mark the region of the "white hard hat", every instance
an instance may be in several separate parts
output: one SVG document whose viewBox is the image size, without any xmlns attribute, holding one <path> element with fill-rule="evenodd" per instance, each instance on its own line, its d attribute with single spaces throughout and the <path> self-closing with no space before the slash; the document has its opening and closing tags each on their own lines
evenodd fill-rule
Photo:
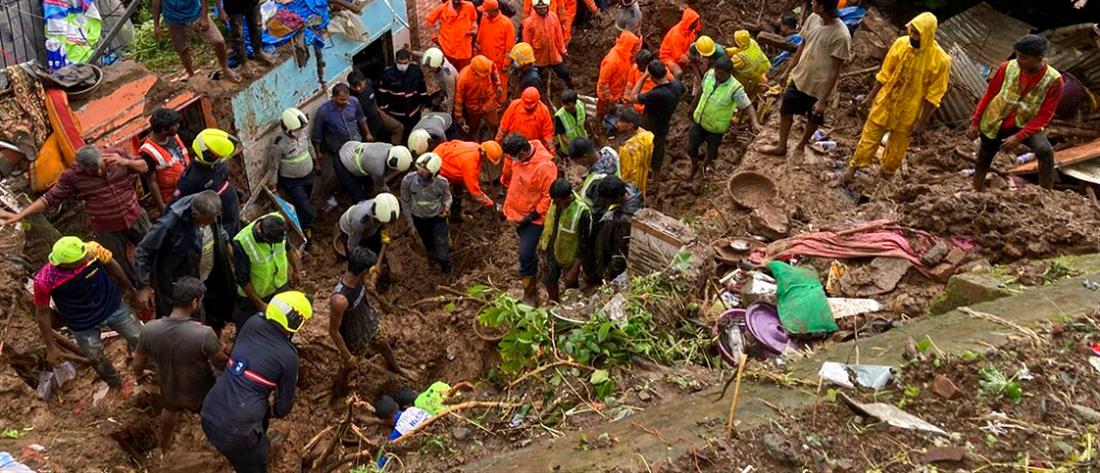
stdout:
<svg viewBox="0 0 1100 473">
<path fill-rule="evenodd" d="M 408 148 L 404 146 L 396 145 L 397 146 L 392 146 L 388 152 L 386 163 L 388 167 L 402 172 L 407 170 L 410 166 L 412 162 L 412 156 Z"/>
<path fill-rule="evenodd" d="M 302 128 L 308 125 L 308 117 L 303 112 L 296 108 L 291 107 L 284 110 L 281 115 L 281 120 L 284 127 L 291 132 Z"/>
<path fill-rule="evenodd" d="M 535 0 L 533 1 L 534 5 L 544 5 L 549 6 L 550 2 L 550 0 Z"/>
<path fill-rule="evenodd" d="M 434 68 L 439 68 L 443 65 L 444 57 L 443 52 L 438 48 L 433 47 L 428 49 L 423 53 L 422 60 L 422 65 Z"/>
<path fill-rule="evenodd" d="M 427 130 L 421 129 L 416 129 L 410 133 L 408 141 L 408 147 L 410 150 L 418 155 L 425 153 L 428 149 L 431 137 Z"/>
<path fill-rule="evenodd" d="M 417 159 L 416 163 L 417 167 L 428 171 L 434 176 L 438 174 L 441 168 L 442 160 L 438 154 L 434 153 L 425 153 Z"/>
<path fill-rule="evenodd" d="M 379 193 L 373 200 L 373 205 L 372 212 L 374 216 L 379 222 L 386 223 L 397 220 L 400 214 L 400 205 L 398 200 L 392 193 Z"/>
</svg>

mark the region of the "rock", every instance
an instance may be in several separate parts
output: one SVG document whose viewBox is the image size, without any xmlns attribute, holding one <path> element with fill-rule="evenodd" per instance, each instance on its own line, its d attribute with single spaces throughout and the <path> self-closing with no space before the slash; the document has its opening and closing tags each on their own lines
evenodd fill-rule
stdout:
<svg viewBox="0 0 1100 473">
<path fill-rule="evenodd" d="M 967 253 L 964 251 L 957 247 L 952 247 L 951 249 L 944 258 L 944 262 L 957 266 L 965 261 L 967 257 Z"/>
<path fill-rule="evenodd" d="M 470 436 L 471 432 L 468 428 L 462 427 L 457 427 L 452 430 L 452 435 L 455 440 L 462 441 L 466 439 Z"/>
<path fill-rule="evenodd" d="M 943 293 L 935 297 L 929 307 L 928 312 L 933 315 L 943 314 L 956 308 L 998 299 L 1012 294 L 1004 287 L 1002 281 L 988 274 L 968 272 L 951 276 Z"/>
<path fill-rule="evenodd" d="M 799 462 L 795 454 L 793 444 L 781 436 L 769 433 L 763 436 L 762 441 L 769 455 L 774 459 L 782 463 L 794 464 Z"/>
<path fill-rule="evenodd" d="M 934 280 L 938 282 L 947 282 L 955 272 L 955 267 L 949 263 L 945 262 L 934 266 L 929 272 L 929 276 Z"/>
<path fill-rule="evenodd" d="M 1074 404 L 1070 406 L 1074 413 L 1084 420 L 1093 424 L 1100 423 L 1100 412 L 1085 406 L 1078 404 Z"/>
<path fill-rule="evenodd" d="M 939 397 L 946 399 L 954 399 L 961 396 L 961 390 L 947 377 L 941 374 L 937 374 L 933 379 L 930 386 L 930 390 Z"/>
<path fill-rule="evenodd" d="M 1022 250 L 1014 244 L 1008 244 L 1003 247 L 1003 252 L 1008 256 L 1014 259 L 1018 259 L 1022 258 L 1024 254 Z"/>
<path fill-rule="evenodd" d="M 932 267 L 940 263 L 944 259 L 948 252 L 948 245 L 943 241 L 937 243 L 924 254 L 921 258 L 922 263 L 926 266 Z"/>
<path fill-rule="evenodd" d="M 918 461 L 923 464 L 946 462 L 955 462 L 962 461 L 967 453 L 967 449 L 962 447 L 941 446 L 930 448 L 924 453 L 919 456 Z"/>
<path fill-rule="evenodd" d="M 761 207 L 754 210 L 750 216 L 750 228 L 752 232 L 763 236 L 772 240 L 777 240 L 786 237 L 789 231 L 789 220 L 787 214 L 784 210 L 770 207 Z"/>
<path fill-rule="evenodd" d="M 642 390 L 637 393 L 637 396 L 640 401 L 644 402 L 648 402 L 652 399 L 652 395 L 646 390 Z"/>
</svg>

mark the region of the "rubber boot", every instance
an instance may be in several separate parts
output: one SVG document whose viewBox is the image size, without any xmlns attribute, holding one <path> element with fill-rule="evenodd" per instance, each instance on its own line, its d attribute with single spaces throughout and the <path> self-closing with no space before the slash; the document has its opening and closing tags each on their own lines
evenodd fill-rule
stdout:
<svg viewBox="0 0 1100 473">
<path fill-rule="evenodd" d="M 538 290 L 538 286 L 534 277 L 524 277 L 522 280 L 524 289 L 523 296 L 523 302 L 534 307 L 538 307 L 539 297 Z"/>
</svg>

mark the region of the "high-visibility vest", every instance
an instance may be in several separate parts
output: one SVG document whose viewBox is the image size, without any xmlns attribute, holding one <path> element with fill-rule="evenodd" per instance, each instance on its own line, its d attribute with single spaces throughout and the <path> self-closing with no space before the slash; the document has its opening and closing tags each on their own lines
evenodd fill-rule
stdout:
<svg viewBox="0 0 1100 473">
<path fill-rule="evenodd" d="M 716 84 L 715 70 L 711 69 L 704 77 L 702 94 L 698 104 L 693 114 L 694 121 L 699 124 L 707 131 L 711 133 L 725 133 L 728 129 L 732 118 L 737 109 L 737 105 L 734 99 L 736 92 L 744 87 L 731 75 L 727 81 L 721 84 Z"/>
<path fill-rule="evenodd" d="M 578 104 L 575 114 L 571 114 L 563 107 L 558 110 L 555 115 L 561 122 L 565 130 L 565 137 L 563 142 L 559 135 L 559 148 L 563 153 L 567 153 L 571 144 L 575 138 L 588 136 L 585 126 L 586 114 L 583 104 Z"/>
<path fill-rule="evenodd" d="M 550 236 L 556 232 L 553 251 L 555 261 L 563 268 L 570 266 L 576 261 L 581 228 L 580 226 L 581 218 L 585 212 L 592 212 L 586 199 L 574 192 L 572 203 L 560 213 L 560 222 L 558 218 L 556 204 L 552 203 L 546 217 L 545 227 L 550 231 L 544 231 L 539 246 L 544 251 L 548 248 Z M 591 219 L 588 224 L 591 226 Z"/>
<path fill-rule="evenodd" d="M 284 241 L 269 244 L 256 241 L 253 231 L 256 222 L 269 216 L 273 216 L 281 220 L 285 219 L 277 212 L 262 216 L 245 227 L 234 237 L 234 241 L 239 243 L 250 263 L 250 281 L 255 291 L 262 299 L 274 294 L 280 288 L 286 285 L 288 280 L 288 260 Z M 246 295 L 241 287 L 238 287 L 238 293 L 242 296 Z"/>
<path fill-rule="evenodd" d="M 1007 63 L 1004 79 L 999 92 L 990 102 L 987 106 L 980 121 L 980 129 L 983 135 L 992 139 L 996 138 L 1004 120 L 1010 113 L 1015 112 L 1015 128 L 1021 128 L 1036 116 L 1046 96 L 1048 89 L 1061 78 L 1061 74 L 1051 66 L 1047 65 L 1044 75 L 1034 87 L 1026 91 L 1021 91 L 1019 82 L 1020 74 L 1020 68 L 1016 60 L 1012 60 Z"/>
<path fill-rule="evenodd" d="M 590 172 L 585 178 L 582 183 L 580 194 L 586 200 L 589 205 L 594 205 L 594 202 L 587 197 L 591 186 L 604 178 L 608 175 L 604 173 Z"/>
<path fill-rule="evenodd" d="M 182 156 L 178 159 L 168 150 L 148 137 L 144 141 L 138 151 L 153 158 L 156 181 L 163 199 L 166 203 L 175 192 L 177 183 L 179 178 L 190 161 L 186 146 L 177 134 L 170 138 L 175 140 Z"/>
</svg>

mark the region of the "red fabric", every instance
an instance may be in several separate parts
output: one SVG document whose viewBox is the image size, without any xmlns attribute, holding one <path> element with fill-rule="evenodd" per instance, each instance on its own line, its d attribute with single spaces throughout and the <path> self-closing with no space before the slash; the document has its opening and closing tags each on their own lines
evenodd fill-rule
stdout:
<svg viewBox="0 0 1100 473">
<path fill-rule="evenodd" d="M 467 190 L 473 199 L 483 205 L 490 206 L 494 205 L 492 199 L 488 197 L 480 187 L 480 158 L 479 143 L 454 140 L 441 144 L 435 148 L 434 152 L 440 156 L 442 163 L 439 174 L 452 183 L 463 182 Z"/>
<path fill-rule="evenodd" d="M 508 190 L 503 207 L 503 213 L 510 222 L 518 223 L 533 211 L 538 211 L 539 217 L 532 222 L 542 225 L 551 202 L 549 192 L 551 185 L 557 178 L 557 167 L 550 152 L 540 141 L 534 140 L 529 142 L 534 149 L 534 155 L 526 162 L 514 162 L 510 157 L 506 157 L 505 168 L 500 181 Z"/>
<path fill-rule="evenodd" d="M 439 32 L 437 39 L 441 49 L 448 58 L 452 58 L 462 62 L 471 58 L 473 54 L 472 37 L 467 34 L 475 31 L 477 14 L 476 9 L 470 1 L 462 1 L 458 10 L 454 9 L 450 1 L 438 5 L 426 18 L 429 25 L 439 24 Z"/>
<path fill-rule="evenodd" d="M 1065 79 L 1059 79 L 1048 91 L 1037 115 L 1014 135 L 1021 140 L 1025 139 L 1045 128 L 1053 117 L 1060 100 Z M 981 117 L 991 100 L 1000 93 L 1005 77 L 1007 62 L 1002 64 L 991 79 L 988 87 L 976 108 L 971 120 L 972 126 L 979 126 Z M 1045 73 L 1045 68 L 1041 71 L 1033 74 L 1021 69 L 1020 74 L 1020 84 L 1021 90 L 1027 90 L 1035 86 Z M 1002 130 L 1010 130 L 1015 128 L 1015 112 L 1011 112 L 1002 123 Z"/>
<path fill-rule="evenodd" d="M 756 263 L 777 259 L 787 259 L 797 256 L 808 256 L 845 259 L 854 258 L 889 257 L 908 260 L 921 272 L 927 274 L 928 270 L 921 261 L 921 255 L 911 247 L 909 241 L 903 233 L 903 228 L 896 226 L 887 226 L 887 221 L 873 221 L 852 229 L 844 235 L 826 231 L 804 234 L 774 242 L 768 245 L 762 253 L 758 251 L 751 256 L 750 260 Z M 929 234 L 922 232 L 916 232 L 919 237 L 928 238 Z"/>
<path fill-rule="evenodd" d="M 483 15 L 479 27 L 476 42 L 479 53 L 487 57 L 497 65 L 499 70 L 503 71 L 511 62 L 508 55 L 515 44 L 515 29 L 511 20 L 503 15 L 499 14 L 494 19 L 490 19 L 488 15 Z"/>
<path fill-rule="evenodd" d="M 531 45 L 534 52 L 535 65 L 540 67 L 556 65 L 563 62 L 563 57 L 567 52 L 559 17 L 551 10 L 546 16 L 540 16 L 536 14 L 528 16 L 522 23 L 522 35 L 523 41 Z"/>
<path fill-rule="evenodd" d="M 631 75 L 631 71 L 636 70 L 634 63 L 634 56 L 641 47 L 641 40 L 633 33 L 629 31 L 623 31 L 619 36 L 615 45 L 601 61 L 596 93 L 598 100 L 606 106 L 621 100 L 627 87 Z"/>
<path fill-rule="evenodd" d="M 681 64 L 690 47 L 695 41 L 701 27 L 700 15 L 694 10 L 687 7 L 683 12 L 681 20 L 668 31 L 662 41 L 658 55 L 659 59 L 666 64 L 672 63 Z"/>
<path fill-rule="evenodd" d="M 502 141 L 504 137 L 511 133 L 518 133 L 530 140 L 541 140 L 545 147 L 551 147 L 554 134 L 553 120 L 548 108 L 543 102 L 537 102 L 533 110 L 527 110 L 524 104 L 524 100 L 522 98 L 513 100 L 506 110 L 501 120 L 496 137 L 496 141 Z"/>
<path fill-rule="evenodd" d="M 474 61 L 480 63 L 484 61 L 491 68 L 491 72 L 483 77 L 475 73 L 475 65 L 468 66 L 461 71 L 457 80 L 454 107 L 454 119 L 461 119 L 465 113 L 472 114 L 485 114 L 498 108 L 503 95 L 497 67 L 483 56 L 477 56 Z"/>
<path fill-rule="evenodd" d="M 61 131 L 74 151 L 85 145 L 81 132 L 80 126 L 76 123 L 68 102 L 67 93 L 63 90 L 59 88 L 45 88 L 46 95 L 56 113 L 56 119 L 61 128 Z"/>
</svg>

